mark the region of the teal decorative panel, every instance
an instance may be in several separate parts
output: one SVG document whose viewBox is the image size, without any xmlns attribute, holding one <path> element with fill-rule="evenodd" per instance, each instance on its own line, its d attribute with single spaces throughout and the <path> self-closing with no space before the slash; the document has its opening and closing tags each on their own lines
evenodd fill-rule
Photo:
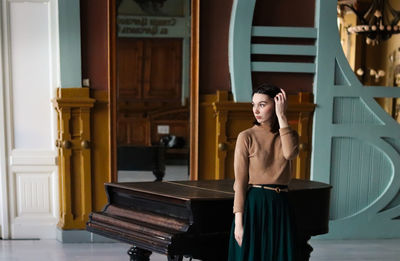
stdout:
<svg viewBox="0 0 400 261">
<path fill-rule="evenodd" d="M 389 204 L 380 211 L 381 212 L 386 211 L 392 209 L 394 209 L 400 205 L 400 192 L 397 193 L 397 194 Z"/>
<path fill-rule="evenodd" d="M 398 154 L 399 157 L 400 155 L 400 141 L 399 139 L 395 139 L 386 137 L 382 137 L 382 139 L 391 145 L 395 150 Z"/>
<path fill-rule="evenodd" d="M 315 63 L 311 62 L 307 63 L 293 62 L 251 61 L 251 54 L 272 55 L 283 55 L 288 56 L 292 55 L 305 56 L 316 56 L 317 49 L 315 45 L 300 45 L 278 44 L 251 44 L 251 37 L 288 38 L 301 38 L 316 39 L 318 35 L 316 28 L 296 27 L 252 26 L 252 17 L 254 12 L 255 0 L 234 0 L 233 3 L 230 25 L 229 44 L 229 64 L 231 79 L 231 86 L 234 99 L 237 102 L 249 102 L 251 98 L 252 87 L 251 72 L 277 72 L 300 73 L 315 73 Z"/>
<path fill-rule="evenodd" d="M 349 85 L 349 82 L 342 70 L 336 59 L 335 60 L 335 85 Z"/>
<path fill-rule="evenodd" d="M 251 48 L 251 35 L 252 21 L 254 10 L 256 0 L 233 0 L 230 25 L 228 53 L 229 59 L 229 65 L 231 80 L 231 87 L 234 99 L 237 102 L 250 102 L 251 100 L 252 87 L 251 72 L 251 62 L 250 58 Z"/>
<path fill-rule="evenodd" d="M 251 47 L 251 53 L 254 54 L 262 54 L 283 55 L 296 55 L 311 56 L 315 56 L 316 54 L 316 47 L 312 45 L 292 45 L 264 44 L 252 44 Z"/>
<path fill-rule="evenodd" d="M 393 175 L 393 168 L 387 156 L 381 151 L 375 147 L 367 143 L 354 138 L 340 137 L 335 137 L 332 141 L 331 168 L 330 175 L 330 183 L 333 187 L 331 194 L 331 201 L 330 216 L 332 220 L 345 218 L 355 214 L 366 208 L 380 196 L 386 188 Z M 364 162 L 368 164 L 359 165 L 358 162 Z M 345 151 L 348 153 L 343 153 Z"/>
<path fill-rule="evenodd" d="M 253 26 L 251 32 L 252 32 L 252 36 L 264 37 L 268 37 L 297 38 L 317 38 L 317 33 L 318 33 L 316 28 L 302 27 L 285 27 L 263 26 Z"/>
<path fill-rule="evenodd" d="M 382 125 L 382 121 L 372 112 L 367 108 L 360 98 L 356 97 L 334 97 L 333 120 L 333 124 L 373 124 Z"/>
<path fill-rule="evenodd" d="M 251 63 L 252 67 L 252 71 L 276 72 L 291 72 L 310 73 L 314 73 L 315 71 L 315 64 L 313 63 L 296 63 L 276 62 L 253 62 Z"/>
<path fill-rule="evenodd" d="M 391 200 L 392 201 L 379 212 L 382 212 L 400 206 L 400 189 L 399 191 L 395 197 Z M 381 138 L 388 143 L 395 149 L 398 154 L 399 159 L 400 157 L 400 139 L 386 138 Z"/>
<path fill-rule="evenodd" d="M 331 197 L 330 232 L 320 238 L 381 238 L 400 237 L 400 201 L 399 197 L 400 185 L 400 162 L 399 158 L 400 140 L 400 125 L 383 110 L 373 97 L 400 97 L 400 89 L 374 86 L 363 86 L 351 69 L 341 47 L 337 26 L 336 9 L 337 1 L 316 0 L 316 25 L 318 30 L 315 83 L 314 88 L 315 101 L 317 105 L 314 115 L 312 164 L 311 179 L 331 183 L 333 187 Z"/>
</svg>

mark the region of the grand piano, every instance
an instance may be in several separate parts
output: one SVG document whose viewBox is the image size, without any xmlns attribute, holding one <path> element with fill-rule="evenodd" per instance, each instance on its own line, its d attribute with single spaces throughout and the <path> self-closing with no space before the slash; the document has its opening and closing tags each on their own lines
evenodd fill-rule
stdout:
<svg viewBox="0 0 400 261">
<path fill-rule="evenodd" d="M 152 252 L 165 254 L 169 261 L 175 261 L 182 260 L 183 256 L 191 257 L 202 260 L 227 260 L 229 235 L 233 217 L 233 180 L 207 180 L 209 181 L 149 182 L 119 183 L 109 183 L 105 185 L 108 198 L 108 203 L 101 212 L 91 213 L 86 229 L 97 234 L 131 244 L 132 248 L 128 252 L 131 261 L 148 260 Z M 293 212 L 296 228 L 297 260 L 309 260 L 312 247 L 306 242 L 313 236 L 328 233 L 329 202 L 331 186 L 324 183 L 293 179 L 289 185 L 289 197 Z"/>
</svg>

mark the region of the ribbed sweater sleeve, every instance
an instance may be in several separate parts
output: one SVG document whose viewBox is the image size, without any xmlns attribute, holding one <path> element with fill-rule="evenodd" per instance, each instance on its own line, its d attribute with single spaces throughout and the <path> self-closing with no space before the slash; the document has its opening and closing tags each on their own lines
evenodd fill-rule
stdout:
<svg viewBox="0 0 400 261">
<path fill-rule="evenodd" d="M 299 137 L 296 131 L 293 130 L 289 127 L 285 127 L 287 128 L 283 128 L 279 129 L 280 137 L 281 137 L 282 151 L 283 155 L 286 160 L 291 160 L 295 158 L 298 155 L 299 151 L 298 145 L 299 141 Z"/>
<path fill-rule="evenodd" d="M 249 174 L 249 140 L 247 136 L 242 133 L 240 133 L 237 138 L 234 155 L 234 172 L 235 176 L 234 189 L 235 192 L 233 212 L 243 212 L 244 207 L 244 203 L 248 186 Z"/>
</svg>

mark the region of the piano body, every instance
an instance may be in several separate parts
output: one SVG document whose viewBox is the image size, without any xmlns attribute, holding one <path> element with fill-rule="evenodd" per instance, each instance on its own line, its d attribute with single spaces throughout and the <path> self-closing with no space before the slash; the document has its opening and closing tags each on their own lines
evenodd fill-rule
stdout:
<svg viewBox="0 0 400 261">
<path fill-rule="evenodd" d="M 161 253 L 167 255 L 169 260 L 182 260 L 182 256 L 190 256 L 196 259 L 205 260 L 227 260 L 229 235 L 233 217 L 233 180 L 209 180 L 207 181 L 151 182 L 119 183 L 109 183 L 105 185 L 108 198 L 108 203 L 101 212 L 91 213 L 87 226 L 88 231 L 134 245 L 128 252 L 132 261 L 137 260 L 148 260 L 151 252 Z M 296 228 L 297 260 L 308 260 L 312 249 L 307 242 L 311 236 L 327 233 L 328 229 L 330 185 L 317 182 L 301 180 L 293 180 L 289 185 L 289 196 L 292 207 Z"/>
</svg>

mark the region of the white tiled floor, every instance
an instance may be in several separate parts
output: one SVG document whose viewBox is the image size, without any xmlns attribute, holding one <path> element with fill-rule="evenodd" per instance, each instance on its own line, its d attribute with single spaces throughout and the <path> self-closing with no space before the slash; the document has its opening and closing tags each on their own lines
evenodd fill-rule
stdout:
<svg viewBox="0 0 400 261">
<path fill-rule="evenodd" d="M 39 240 L 35 241 L 15 240 L 0 240 L 0 261 L 103 261 L 128 261 L 129 257 L 126 253 L 130 245 L 121 243 L 101 244 L 63 244 L 55 240 Z M 386 261 L 400 261 L 400 239 L 392 239 L 390 240 L 311 240 L 310 242 L 314 249 L 310 261 L 363 261 L 367 260 Z M 151 261 L 167 261 L 166 256 L 153 253 L 150 258 Z"/>
<path fill-rule="evenodd" d="M 384 239 L 380 240 L 310 240 L 310 244 L 314 249 L 311 256 L 311 261 L 331 261 L 335 260 L 346 261 L 365 261 L 369 260 L 384 261 L 400 261 L 400 239 Z"/>
</svg>

